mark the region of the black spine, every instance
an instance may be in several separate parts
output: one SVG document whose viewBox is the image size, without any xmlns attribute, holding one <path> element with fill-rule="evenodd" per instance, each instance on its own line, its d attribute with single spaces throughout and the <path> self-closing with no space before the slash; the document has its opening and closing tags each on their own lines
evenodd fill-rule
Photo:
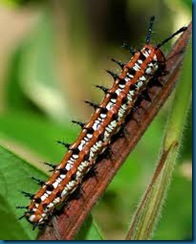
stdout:
<svg viewBox="0 0 196 244">
<path fill-rule="evenodd" d="M 35 195 L 24 191 L 21 191 L 21 192 L 24 196 L 29 198 L 32 199 L 33 199 L 34 196 Z"/>
<path fill-rule="evenodd" d="M 34 177 L 31 177 L 35 182 L 42 186 L 42 184 L 43 186 L 45 182 L 41 180 Z"/>
<path fill-rule="evenodd" d="M 111 75 L 114 79 L 114 80 L 119 79 L 119 76 L 113 72 L 109 70 L 106 70 L 107 73 Z"/>
<path fill-rule="evenodd" d="M 98 85 L 94 85 L 98 88 L 101 89 L 104 93 L 108 93 L 108 91 L 109 89 L 103 86 Z"/>
<path fill-rule="evenodd" d="M 117 64 L 123 69 L 123 68 L 125 64 L 120 61 L 116 60 L 113 58 L 110 59 Z"/>
<path fill-rule="evenodd" d="M 123 48 L 127 50 L 133 55 L 136 53 L 136 50 L 126 43 L 123 43 L 122 48 Z"/>
<path fill-rule="evenodd" d="M 85 125 L 85 123 L 78 121 L 72 120 L 71 122 L 78 125 L 83 129 Z"/>
<path fill-rule="evenodd" d="M 68 148 L 72 145 L 71 144 L 63 142 L 64 141 L 59 141 L 58 139 L 57 143 L 62 145 L 68 149 L 70 149 Z"/>
<path fill-rule="evenodd" d="M 57 166 L 51 163 L 45 162 L 44 162 L 44 164 L 52 168 L 53 170 L 51 170 L 52 172 L 56 167 Z"/>
<path fill-rule="evenodd" d="M 89 101 L 85 100 L 85 103 L 89 104 L 91 106 L 95 109 L 100 108 L 99 105 Z"/>
</svg>

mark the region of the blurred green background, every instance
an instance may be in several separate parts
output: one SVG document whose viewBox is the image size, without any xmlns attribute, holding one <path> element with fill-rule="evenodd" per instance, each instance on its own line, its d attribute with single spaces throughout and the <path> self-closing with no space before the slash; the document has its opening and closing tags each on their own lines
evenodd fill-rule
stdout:
<svg viewBox="0 0 196 244">
<path fill-rule="evenodd" d="M 112 79 L 106 74 L 105 69 L 110 69 L 118 72 L 117 67 L 110 61 L 111 57 L 127 62 L 130 58 L 129 53 L 121 48 L 124 41 L 139 49 L 144 45 L 150 15 L 155 15 L 156 19 L 153 32 L 152 43 L 156 44 L 178 28 L 189 23 L 191 19 L 192 4 L 191 0 L 162 0 L 158 1 L 152 0 L 108 0 L 104 1 L 86 0 L 82 1 L 78 0 L 55 1 L 5 0 L 0 2 L 0 60 L 1 64 L 0 75 L 0 142 L 3 147 L 0 150 L 0 239 L 34 239 L 37 234 L 25 220 L 18 222 L 17 219 L 23 212 L 15 209 L 15 205 L 27 205 L 29 201 L 19 194 L 19 190 L 34 192 L 39 187 L 29 178 L 32 176 L 46 178 L 47 169 L 43 167 L 42 161 L 58 163 L 63 157 L 65 150 L 56 144 L 56 140 L 64 140 L 69 143 L 73 142 L 80 129 L 71 123 L 71 119 L 87 121 L 93 110 L 82 102 L 86 99 L 99 103 L 104 95 L 93 86 L 97 84 L 111 87 Z M 160 148 L 170 104 L 170 98 L 151 125 L 133 152 L 129 157 L 112 182 L 103 196 L 93 209 L 92 214 L 97 225 L 104 239 L 124 239 L 132 215 L 152 175 Z M 192 240 L 192 167 L 191 163 L 192 135 L 192 118 L 190 110 L 183 137 L 183 142 L 175 172 L 161 218 L 154 235 L 153 240 Z M 163 52 L 168 52 L 171 42 L 163 47 Z M 97 239 L 92 234 L 91 239 Z M 7 149 L 11 150 L 14 154 L 10 153 Z"/>
</svg>

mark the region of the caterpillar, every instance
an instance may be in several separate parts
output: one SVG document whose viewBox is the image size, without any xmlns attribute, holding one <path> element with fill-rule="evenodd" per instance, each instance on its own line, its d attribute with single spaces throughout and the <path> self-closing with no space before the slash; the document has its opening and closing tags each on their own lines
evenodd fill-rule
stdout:
<svg viewBox="0 0 196 244">
<path fill-rule="evenodd" d="M 72 121 L 80 125 L 82 129 L 75 142 L 71 145 L 65 143 L 61 143 L 69 149 L 59 165 L 55 165 L 47 164 L 53 168 L 53 172 L 50 178 L 45 182 L 38 180 L 42 187 L 34 194 L 21 192 L 26 196 L 31 198 L 30 204 L 26 207 L 17 207 L 27 209 L 21 218 L 25 217 L 34 227 L 43 227 L 49 221 L 53 214 L 55 209 L 60 205 L 66 202 L 71 194 L 75 192 L 81 184 L 84 178 L 96 163 L 97 157 L 105 152 L 109 145 L 113 136 L 117 134 L 122 127 L 128 115 L 136 108 L 139 97 L 146 92 L 151 80 L 155 77 L 158 77 L 165 74 L 165 57 L 160 48 L 176 35 L 185 31 L 188 27 L 183 27 L 164 40 L 156 46 L 150 44 L 152 33 L 152 29 L 155 18 L 153 15 L 150 19 L 145 45 L 141 50 L 137 51 L 130 49 L 134 56 L 125 64 L 113 59 L 122 69 L 121 74 L 118 75 L 110 71 L 106 71 L 114 78 L 114 85 L 109 89 L 102 86 L 98 86 L 105 94 L 102 102 L 98 105 L 88 101 L 84 101 L 92 106 L 95 110 L 88 123 L 84 123 Z"/>
</svg>

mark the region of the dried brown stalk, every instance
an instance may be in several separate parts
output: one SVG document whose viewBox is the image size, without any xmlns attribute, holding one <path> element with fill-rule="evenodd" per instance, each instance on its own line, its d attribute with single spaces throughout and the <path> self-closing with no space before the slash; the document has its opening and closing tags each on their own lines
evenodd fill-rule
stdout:
<svg viewBox="0 0 196 244">
<path fill-rule="evenodd" d="M 84 192 L 79 199 L 70 201 L 68 205 L 64 210 L 64 212 L 58 218 L 54 227 L 47 227 L 44 232 L 39 235 L 39 240 L 55 240 L 59 239 L 64 240 L 72 240 L 95 203 L 102 194 L 125 160 L 137 143 L 149 125 L 171 93 L 176 83 L 179 73 L 183 58 L 184 51 L 192 32 L 192 23 L 190 23 L 188 29 L 182 34 L 173 47 L 167 57 L 166 68 L 169 72 L 169 74 L 161 78 L 162 87 L 155 86 L 150 88 L 149 92 L 152 102 L 142 101 L 140 108 L 133 114 L 134 119 L 127 123 L 125 129 L 128 136 L 119 138 L 111 145 L 112 159 L 104 159 L 100 162 L 98 164 L 96 168 L 96 176 L 85 181 L 83 185 Z"/>
</svg>

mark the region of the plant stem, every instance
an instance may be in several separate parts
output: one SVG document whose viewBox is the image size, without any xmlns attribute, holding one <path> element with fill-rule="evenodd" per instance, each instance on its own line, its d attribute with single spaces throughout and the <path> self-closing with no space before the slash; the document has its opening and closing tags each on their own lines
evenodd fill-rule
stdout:
<svg viewBox="0 0 196 244">
<path fill-rule="evenodd" d="M 161 154 L 159 162 L 156 168 L 155 172 L 149 185 L 140 203 L 133 219 L 128 233 L 126 239 L 129 240 L 147 240 L 151 238 L 155 229 L 161 213 L 163 204 L 165 200 L 176 160 L 181 142 L 182 133 L 186 119 L 187 111 L 189 110 L 191 98 L 192 80 L 192 75 L 189 68 L 191 63 L 191 57 L 192 51 L 191 44 L 189 44 L 187 52 L 185 58 L 181 76 L 180 81 L 176 90 L 175 96 L 170 114 L 168 120 L 166 133 L 163 141 L 163 145 Z"/>
</svg>

